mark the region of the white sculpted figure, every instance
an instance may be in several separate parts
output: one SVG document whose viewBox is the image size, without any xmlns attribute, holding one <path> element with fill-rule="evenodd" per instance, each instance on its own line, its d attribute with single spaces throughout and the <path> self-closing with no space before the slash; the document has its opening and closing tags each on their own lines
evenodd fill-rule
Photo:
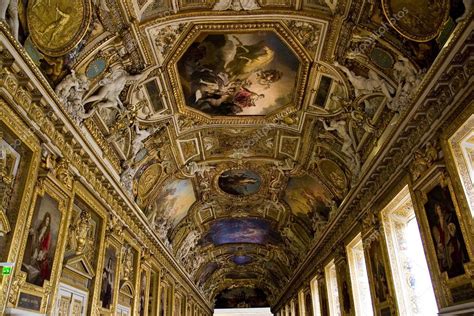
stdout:
<svg viewBox="0 0 474 316">
<path fill-rule="evenodd" d="M 468 16 L 472 8 L 473 2 L 472 0 L 464 0 L 462 1 L 465 8 L 463 15 L 457 18 L 456 21 L 458 23 L 466 19 Z"/>
<path fill-rule="evenodd" d="M 232 10 L 236 11 L 245 10 L 249 11 L 252 10 L 260 9 L 260 6 L 256 0 L 217 0 L 219 1 L 214 4 L 213 10 L 219 11 Z"/>
<path fill-rule="evenodd" d="M 148 213 L 147 217 L 151 225 L 155 232 L 158 237 L 168 249 L 171 249 L 171 244 L 168 238 L 168 232 L 172 227 L 172 220 L 169 214 L 161 213 L 159 215 L 160 208 L 155 204 L 149 207 Z"/>
<path fill-rule="evenodd" d="M 193 230 L 186 236 L 186 237 L 182 243 L 181 246 L 177 252 L 176 257 L 183 262 L 187 261 L 186 260 L 186 259 L 196 246 L 199 240 L 200 236 L 200 235 L 197 231 Z"/>
<path fill-rule="evenodd" d="M 123 105 L 120 99 L 120 94 L 128 83 L 129 84 L 145 79 L 151 70 L 151 68 L 141 74 L 131 75 L 125 70 L 121 68 L 116 68 L 112 70 L 111 75 L 103 79 L 99 83 L 100 87 L 96 93 L 90 96 L 83 101 L 83 105 L 94 102 L 98 102 L 93 107 L 93 108 L 87 115 L 87 117 L 91 116 L 98 110 L 108 108 L 114 108 L 118 110 L 123 109 Z"/>
<path fill-rule="evenodd" d="M 369 78 L 364 77 L 356 75 L 350 70 L 346 67 L 341 65 L 337 62 L 335 62 L 335 66 L 339 67 L 347 76 L 349 80 L 353 86 L 355 90 L 356 97 L 361 95 L 368 94 L 378 91 L 381 91 L 385 95 L 388 100 L 392 100 L 392 95 L 395 91 L 386 81 L 378 76 L 373 70 L 369 70 Z"/>
<path fill-rule="evenodd" d="M 19 27 L 18 4 L 18 0 L 1 0 L 0 3 L 0 20 L 2 21 L 6 21 L 10 27 L 12 35 L 17 41 L 18 39 Z M 7 14 L 7 12 L 9 16 L 7 21 Z"/>
<path fill-rule="evenodd" d="M 398 85 L 396 93 L 394 98 L 388 103 L 387 107 L 392 110 L 396 112 L 400 112 L 400 109 L 407 105 L 409 103 L 411 96 L 413 92 L 416 88 L 421 80 L 421 77 L 419 73 L 416 68 L 412 65 L 408 59 L 400 55 L 399 55 L 397 60 L 393 67 L 393 72 L 394 76 L 398 81 Z"/>
<path fill-rule="evenodd" d="M 345 120 L 338 120 L 334 119 L 330 121 L 329 126 L 328 126 L 325 120 L 322 120 L 323 126 L 326 131 L 335 131 L 340 139 L 342 140 L 342 146 L 341 151 L 351 158 L 354 154 L 354 148 L 355 144 L 350 135 L 347 128 L 347 124 Z"/>
<path fill-rule="evenodd" d="M 138 124 L 134 124 L 135 126 L 135 137 L 132 142 L 132 159 L 135 159 L 136 156 L 139 151 L 143 148 L 144 148 L 144 140 L 148 138 L 153 132 L 151 129 L 139 129 Z"/>
<path fill-rule="evenodd" d="M 79 123 L 84 119 L 85 113 L 82 103 L 83 97 L 89 88 L 89 82 L 86 76 L 82 74 L 77 76 L 73 69 L 70 74 L 67 76 L 56 86 L 55 91 L 58 96 L 60 100 L 66 107 L 75 120 L 75 121 Z"/>
<path fill-rule="evenodd" d="M 121 173 L 120 178 L 122 184 L 125 189 L 129 194 L 133 194 L 133 179 L 136 173 L 136 167 L 130 166 L 126 166 L 126 169 Z"/>
</svg>

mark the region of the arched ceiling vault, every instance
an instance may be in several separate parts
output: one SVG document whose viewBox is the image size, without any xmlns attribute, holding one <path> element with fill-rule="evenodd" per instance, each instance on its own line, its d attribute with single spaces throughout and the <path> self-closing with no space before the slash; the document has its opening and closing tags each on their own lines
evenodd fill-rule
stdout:
<svg viewBox="0 0 474 316">
<path fill-rule="evenodd" d="M 247 0 L 217 1 L 157 0 L 95 1 L 81 0 L 87 9 L 82 17 L 88 29 L 77 33 L 77 45 L 48 50 L 37 26 L 22 24 L 26 50 L 48 77 L 73 118 L 96 138 L 104 156 L 130 196 L 138 205 L 158 237 L 175 256 L 210 300 L 237 288 L 258 290 L 266 295 L 263 301 L 273 304 L 282 285 L 331 221 L 350 190 L 355 190 L 368 165 L 410 104 L 413 93 L 448 37 L 440 36 L 449 21 L 453 24 L 463 14 L 459 0 L 449 11 L 449 1 L 439 1 L 436 7 L 420 10 L 431 1 L 423 1 L 402 9 L 398 1 L 330 0 Z M 428 25 L 408 26 L 414 21 L 412 13 L 427 20 Z M 28 4 L 21 11 L 35 15 L 36 6 Z"/>
</svg>

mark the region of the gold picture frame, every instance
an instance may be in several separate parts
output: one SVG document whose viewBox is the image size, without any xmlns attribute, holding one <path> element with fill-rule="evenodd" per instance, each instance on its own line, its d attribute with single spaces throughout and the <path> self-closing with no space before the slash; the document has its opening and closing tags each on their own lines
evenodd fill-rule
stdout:
<svg viewBox="0 0 474 316">
<path fill-rule="evenodd" d="M 103 258 L 102 271 L 99 276 L 101 280 L 100 283 L 99 296 L 94 304 L 100 314 L 107 315 L 115 315 L 115 312 L 118 299 L 120 266 L 121 256 L 121 243 L 116 239 L 110 236 L 106 238 Z M 110 296 L 110 304 L 104 302 L 105 295 Z M 106 288 L 105 282 L 111 281 L 108 283 L 111 287 L 110 290 Z M 112 282 L 110 279 L 110 275 L 112 275 Z M 113 262 L 113 257 L 115 257 L 115 262 Z M 107 290 L 108 293 L 104 294 Z"/>
<path fill-rule="evenodd" d="M 466 296 L 474 295 L 474 281 L 471 276 L 474 272 L 472 238 L 465 224 L 459 207 L 457 195 L 464 192 L 456 192 L 443 164 L 439 163 L 432 166 L 424 178 L 414 186 L 414 207 L 420 225 L 429 267 L 434 288 L 441 306 L 445 307 L 451 304 L 464 301 Z M 443 234 L 446 238 L 444 242 L 439 239 Z M 447 225 L 441 224 L 442 221 Z"/>
<path fill-rule="evenodd" d="M 97 246 L 95 250 L 96 257 L 94 262 L 88 262 L 94 269 L 95 276 L 92 280 L 88 290 L 89 295 L 88 300 L 87 314 L 92 314 L 95 306 L 99 298 L 100 290 L 101 274 L 97 271 L 102 271 L 103 267 L 102 264 L 104 260 L 105 246 L 105 236 L 106 230 L 107 212 L 103 205 L 96 199 L 82 183 L 75 181 L 72 194 L 72 206 L 74 207 L 77 199 L 85 205 L 88 211 L 94 213 L 99 221 L 96 225 L 95 230 L 96 238 L 95 242 Z M 73 213 L 73 208 L 71 208 L 71 213 Z M 70 285 L 74 287 L 74 284 L 68 284 Z M 62 274 L 60 280 L 62 281 Z M 69 238 L 69 233 L 67 237 Z M 64 252 L 63 256 L 65 256 Z"/>
<path fill-rule="evenodd" d="M 30 201 L 33 195 L 35 186 L 35 181 L 38 171 L 39 163 L 41 155 L 41 148 L 38 140 L 30 130 L 12 110 L 7 101 L 0 95 L 0 124 L 4 124 L 17 138 L 31 153 L 31 155 L 24 187 L 19 190 L 21 198 L 18 208 L 18 216 L 14 226 L 10 228 L 9 234 L 12 234 L 11 242 L 8 248 L 3 250 L 7 253 L 5 257 L 7 262 L 17 262 L 23 234 L 26 228 L 26 222 L 28 218 L 28 214 L 30 207 Z M 13 284 L 15 273 L 8 276 L 4 276 L 0 275 L 0 311 L 4 310 L 8 302 L 9 294 L 9 290 L 18 286 L 18 280 L 14 287 Z M 16 266 L 12 271 L 16 272 Z"/>
<path fill-rule="evenodd" d="M 57 288 L 59 277 L 59 272 L 62 266 L 62 255 L 65 245 L 65 238 L 69 217 L 70 197 L 48 177 L 42 177 L 38 179 L 31 204 L 27 222 L 30 234 L 25 233 L 23 237 L 18 262 L 20 267 L 16 271 L 13 284 L 17 284 L 10 293 L 10 303 L 12 307 L 28 309 L 34 307 L 35 312 L 46 313 L 50 311 L 54 297 L 53 289 Z M 30 233 L 36 231 L 36 236 Z M 59 219 L 54 216 L 60 215 Z"/>
</svg>

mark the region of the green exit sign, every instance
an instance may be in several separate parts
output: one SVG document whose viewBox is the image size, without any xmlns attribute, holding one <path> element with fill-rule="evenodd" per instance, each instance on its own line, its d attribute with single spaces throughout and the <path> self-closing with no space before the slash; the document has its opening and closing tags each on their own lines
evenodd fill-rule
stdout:
<svg viewBox="0 0 474 316">
<path fill-rule="evenodd" d="M 2 268 L 2 275 L 10 275 L 12 270 L 12 267 L 9 267 L 5 266 L 3 267 Z"/>
</svg>

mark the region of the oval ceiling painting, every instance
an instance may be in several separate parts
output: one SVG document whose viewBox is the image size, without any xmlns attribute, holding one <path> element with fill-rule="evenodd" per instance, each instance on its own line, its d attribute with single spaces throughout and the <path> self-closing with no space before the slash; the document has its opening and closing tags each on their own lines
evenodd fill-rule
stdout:
<svg viewBox="0 0 474 316">
<path fill-rule="evenodd" d="M 219 176 L 218 183 L 220 189 L 225 192 L 232 195 L 239 196 L 247 196 L 256 193 L 260 189 L 261 183 L 261 177 L 256 173 L 250 170 L 243 170 L 237 169 L 235 170 L 229 170 L 224 172 Z"/>
<path fill-rule="evenodd" d="M 383 0 L 382 3 L 385 16 L 394 29 L 402 35 L 414 41 L 426 42 L 438 36 L 449 13 L 449 1 L 445 0 L 420 0 L 416 1 L 408 0 Z"/>
</svg>

